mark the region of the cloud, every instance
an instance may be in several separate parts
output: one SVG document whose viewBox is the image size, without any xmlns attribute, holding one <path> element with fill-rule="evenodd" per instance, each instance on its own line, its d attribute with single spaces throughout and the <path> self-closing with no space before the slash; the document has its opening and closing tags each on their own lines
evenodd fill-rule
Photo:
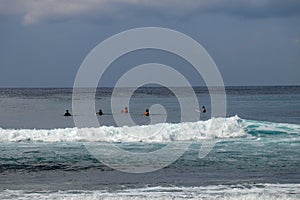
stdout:
<svg viewBox="0 0 300 200">
<path fill-rule="evenodd" d="M 191 16 L 196 14 L 207 13 L 219 13 L 235 15 L 246 17 L 281 17 L 293 15 L 300 15 L 300 0 L 0 0 L 0 14 L 16 14 L 22 16 L 22 19 L 25 24 L 32 24 L 47 21 L 78 19 L 91 19 L 95 20 L 124 19 L 135 17 L 152 16 L 173 17 L 178 18 Z"/>
</svg>

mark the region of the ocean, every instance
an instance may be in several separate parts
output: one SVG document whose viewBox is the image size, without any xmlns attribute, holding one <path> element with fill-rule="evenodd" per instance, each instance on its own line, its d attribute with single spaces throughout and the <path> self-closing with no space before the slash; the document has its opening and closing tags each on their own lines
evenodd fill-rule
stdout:
<svg viewBox="0 0 300 200">
<path fill-rule="evenodd" d="M 0 89 L 0 199 L 146 199 L 300 199 L 300 86 L 251 86 L 239 87 L 226 87 L 227 103 L 227 116 L 223 118 L 211 118 L 211 102 L 207 87 L 194 87 L 200 107 L 205 105 L 207 113 L 199 113 L 199 121 L 181 122 L 180 104 L 174 95 L 168 88 L 152 87 L 142 87 L 135 91 L 128 106 L 129 114 L 135 123 L 135 126 L 118 126 L 114 119 L 115 116 L 124 116 L 121 112 L 113 113 L 111 107 L 112 88 L 98 88 L 95 98 L 95 111 L 102 109 L 104 115 L 97 117 L 100 127 L 76 128 L 73 117 L 64 117 L 65 110 L 72 112 L 72 88 L 44 88 Z M 165 160 L 147 163 L 147 167 L 154 167 L 160 164 L 165 166 L 157 171 L 145 173 L 130 173 L 117 170 L 106 165 L 90 152 L 91 147 L 101 148 L 105 155 L 114 155 L 108 143 L 129 152 L 146 154 L 165 147 L 170 143 L 174 143 L 176 147 L 186 143 L 190 144 L 182 156 L 170 164 Z M 143 115 L 143 111 L 155 104 L 159 104 L 164 107 L 166 114 L 162 116 L 164 123 L 151 123 L 151 118 Z M 205 158 L 199 157 L 199 152 L 205 140 L 213 140 L 217 142 Z M 112 162 L 120 168 L 120 163 L 125 162 L 123 156 L 111 157 Z M 149 130 L 159 132 L 142 140 L 134 134 L 147 134 Z M 150 109 L 150 116 L 160 115 Z M 174 152 L 180 150 L 175 148 Z"/>
</svg>

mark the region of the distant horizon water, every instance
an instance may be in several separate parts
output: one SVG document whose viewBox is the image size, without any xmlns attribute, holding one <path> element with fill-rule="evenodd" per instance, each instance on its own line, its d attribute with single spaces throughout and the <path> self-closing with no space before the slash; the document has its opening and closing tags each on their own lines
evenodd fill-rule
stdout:
<svg viewBox="0 0 300 200">
<path fill-rule="evenodd" d="M 9 86 L 1 87 L 0 85 L 0 89 L 48 89 L 55 88 L 62 89 L 66 89 L 75 88 L 72 86 Z M 254 85 L 256 84 L 242 85 L 244 84 L 238 85 L 228 85 L 224 84 L 226 88 L 231 87 L 296 87 L 300 86 L 300 84 L 260 84 Z M 110 86 L 105 85 L 103 86 L 99 86 L 96 88 L 115 88 L 115 86 L 114 85 Z M 203 85 L 192 85 L 193 88 L 198 87 L 203 88 L 201 87 L 207 88 L 207 86 Z M 154 86 L 141 86 L 144 87 L 163 87 L 161 86 L 157 86 L 155 83 Z M 214 86 L 217 87 L 222 87 L 220 86 Z M 174 86 L 172 87 L 176 87 L 178 86 Z"/>
</svg>

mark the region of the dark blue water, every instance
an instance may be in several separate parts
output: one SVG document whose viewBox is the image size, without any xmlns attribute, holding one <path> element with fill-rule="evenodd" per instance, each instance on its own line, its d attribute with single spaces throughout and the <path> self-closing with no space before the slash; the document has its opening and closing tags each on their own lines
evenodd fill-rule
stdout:
<svg viewBox="0 0 300 200">
<path fill-rule="evenodd" d="M 66 109 L 72 110 L 72 88 L 55 88 L 37 89 L 0 89 L 0 127 L 5 128 L 45 128 L 47 129 L 54 128 L 75 127 L 74 123 L 72 119 L 62 117 Z M 227 101 L 227 116 L 232 116 L 237 115 L 244 119 L 250 119 L 286 123 L 291 123 L 300 124 L 300 86 L 274 86 L 272 87 L 226 87 Z M 152 105 L 158 103 L 165 107 L 167 114 L 167 122 L 180 122 L 180 106 L 174 95 L 169 89 L 152 87 L 153 88 L 141 88 L 135 92 L 130 102 L 129 108 L 133 119 L 136 123 L 141 125 L 148 123 L 141 116 L 144 111 Z M 112 88 L 102 88 L 97 90 L 95 110 L 102 109 L 105 115 L 99 118 L 101 125 L 115 125 L 111 109 L 111 98 Z M 203 87 L 198 87 L 193 89 L 195 90 L 200 106 L 205 105 L 208 111 L 205 115 L 201 115 L 201 120 L 205 120 L 210 118 L 210 97 L 207 88 Z"/>
</svg>

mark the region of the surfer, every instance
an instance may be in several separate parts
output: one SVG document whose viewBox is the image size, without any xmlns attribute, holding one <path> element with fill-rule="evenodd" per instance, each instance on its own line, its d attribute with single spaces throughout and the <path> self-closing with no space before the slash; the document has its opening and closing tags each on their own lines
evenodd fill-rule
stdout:
<svg viewBox="0 0 300 200">
<path fill-rule="evenodd" d="M 72 116 L 69 112 L 69 110 L 66 110 L 66 114 L 65 112 L 64 116 Z"/>
<path fill-rule="evenodd" d="M 120 112 L 123 113 L 128 113 L 128 108 L 126 107 Z"/>
<path fill-rule="evenodd" d="M 145 113 L 144 111 L 144 116 L 149 116 L 149 109 L 146 109 Z"/>
<path fill-rule="evenodd" d="M 202 106 L 201 111 L 202 113 L 206 113 L 206 109 L 205 106 Z"/>
<path fill-rule="evenodd" d="M 102 109 L 100 109 L 99 112 L 95 113 L 101 116 L 102 115 L 103 115 Z"/>
</svg>

